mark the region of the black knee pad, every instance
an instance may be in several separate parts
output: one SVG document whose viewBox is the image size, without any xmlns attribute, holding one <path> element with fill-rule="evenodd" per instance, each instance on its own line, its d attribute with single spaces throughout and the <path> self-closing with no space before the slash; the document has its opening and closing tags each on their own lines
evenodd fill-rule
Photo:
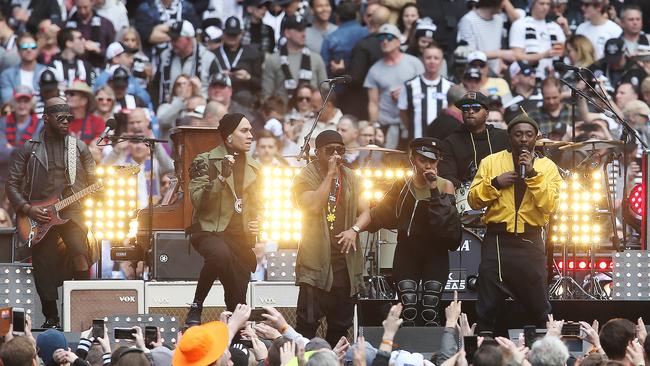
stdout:
<svg viewBox="0 0 650 366">
<path fill-rule="evenodd" d="M 423 291 L 422 302 L 423 310 L 421 315 L 427 326 L 428 325 L 438 325 L 437 319 L 438 315 L 437 309 L 440 301 L 441 294 L 443 289 L 443 284 L 437 281 L 431 280 L 423 283 Z"/>
<path fill-rule="evenodd" d="M 401 281 L 397 284 L 398 291 L 400 296 L 400 300 L 403 306 L 402 316 L 405 322 L 413 322 L 417 316 L 417 283 L 413 280 L 406 279 Z"/>
</svg>

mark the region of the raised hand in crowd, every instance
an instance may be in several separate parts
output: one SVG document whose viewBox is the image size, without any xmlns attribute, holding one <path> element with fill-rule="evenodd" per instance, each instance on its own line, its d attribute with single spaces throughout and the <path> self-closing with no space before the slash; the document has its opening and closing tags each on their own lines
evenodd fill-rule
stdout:
<svg viewBox="0 0 650 366">
<path fill-rule="evenodd" d="M 643 346 L 639 343 L 639 339 L 634 339 L 631 343 L 627 345 L 625 358 L 629 361 L 630 364 L 639 366 L 641 365 L 645 365 L 644 351 Z"/>
<path fill-rule="evenodd" d="M 280 366 L 284 366 L 288 364 L 296 355 L 295 351 L 296 347 L 296 344 L 292 341 L 290 341 L 283 344 L 280 350 Z"/>
<path fill-rule="evenodd" d="M 255 331 L 258 336 L 264 339 L 273 340 L 278 338 L 282 336 L 282 333 L 279 332 L 279 330 L 269 325 L 262 323 L 257 323 L 255 326 Z"/>
<path fill-rule="evenodd" d="M 639 317 L 637 321 L 636 330 L 636 336 L 641 344 L 644 344 L 647 336 L 647 330 L 642 317 Z"/>
<path fill-rule="evenodd" d="M 148 350 L 145 344 L 144 340 L 144 336 L 141 327 L 137 326 L 132 327 L 134 328 L 136 332 L 134 333 L 135 343 L 136 347 L 144 351 Z"/>
<path fill-rule="evenodd" d="M 272 327 L 282 333 L 290 326 L 283 316 L 278 310 L 273 307 L 269 306 L 263 307 L 265 311 L 262 315 L 265 319 L 262 323 Z"/>
<path fill-rule="evenodd" d="M 507 338 L 501 337 L 496 337 L 495 340 L 501 347 L 501 349 L 505 351 L 506 359 L 508 356 L 517 363 L 521 365 L 527 364 L 526 356 L 529 350 L 526 346 L 518 347 L 514 342 Z"/>
<path fill-rule="evenodd" d="M 393 340 L 399 328 L 403 321 L 400 317 L 403 308 L 401 303 L 392 306 L 386 318 L 382 323 L 384 330 L 381 344 L 379 349 L 384 351 L 391 352 L 393 349 Z"/>
<path fill-rule="evenodd" d="M 251 312 L 251 307 L 246 304 L 238 304 L 232 314 L 229 318 L 228 324 L 230 342 L 240 329 L 244 328 L 250 316 Z"/>
<path fill-rule="evenodd" d="M 582 321 L 579 322 L 580 326 L 581 332 L 585 334 L 585 336 L 580 337 L 584 340 L 590 343 L 596 349 L 600 352 L 602 352 L 602 348 L 601 348 L 598 330 L 599 328 L 599 324 L 598 320 L 594 320 L 591 325 L 586 322 Z"/>
<path fill-rule="evenodd" d="M 335 353 L 340 361 L 342 361 L 344 356 L 346 352 L 350 346 L 350 344 L 348 340 L 345 336 L 342 336 L 337 343 L 333 348 L 334 353 Z"/>
<path fill-rule="evenodd" d="M 356 343 L 356 347 L 354 347 L 353 352 L 353 365 L 356 366 L 366 366 L 365 338 L 363 336 L 359 336 Z"/>
<path fill-rule="evenodd" d="M 450 328 L 454 328 L 458 326 L 459 320 L 461 313 L 461 301 L 458 301 L 458 295 L 457 291 L 454 291 L 454 296 L 453 300 L 445 309 L 445 314 L 446 322 L 445 326 Z"/>
<path fill-rule="evenodd" d="M 466 358 L 466 353 L 465 351 L 462 347 L 460 350 L 451 357 L 442 363 L 440 366 L 468 366 L 468 364 Z"/>
<path fill-rule="evenodd" d="M 102 348 L 103 353 L 111 353 L 111 343 L 110 338 L 108 334 L 108 329 L 106 325 L 104 325 L 104 330 L 103 337 L 99 337 L 95 339 L 100 345 Z"/>
<path fill-rule="evenodd" d="M 564 320 L 554 320 L 554 319 L 552 314 L 548 314 L 548 320 L 546 324 L 547 328 L 547 335 L 555 336 L 559 338 L 560 337 L 561 337 L 562 328 L 564 323 Z"/>
<path fill-rule="evenodd" d="M 469 336 L 474 335 L 477 324 L 473 323 L 470 327 L 468 320 L 467 314 L 461 312 L 459 322 L 460 320 L 460 335 L 463 336 Z"/>
<path fill-rule="evenodd" d="M 53 354 L 53 358 L 54 362 L 60 365 L 65 364 L 72 364 L 77 360 L 78 356 L 68 348 L 69 349 L 59 349 L 55 350 Z"/>
<path fill-rule="evenodd" d="M 250 340 L 252 345 L 252 351 L 255 357 L 255 360 L 259 362 L 260 361 L 265 360 L 268 356 L 268 351 L 264 343 L 260 340 L 255 331 L 252 327 L 252 323 L 249 323 L 244 330 L 241 331 L 242 338 L 245 339 Z"/>
</svg>

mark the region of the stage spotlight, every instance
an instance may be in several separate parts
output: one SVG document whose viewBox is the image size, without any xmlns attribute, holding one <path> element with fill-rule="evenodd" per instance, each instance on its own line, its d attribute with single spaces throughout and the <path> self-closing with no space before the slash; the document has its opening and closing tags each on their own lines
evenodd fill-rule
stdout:
<svg viewBox="0 0 650 366">
<path fill-rule="evenodd" d="M 121 167 L 117 166 L 109 166 L 107 167 L 97 167 L 96 172 L 97 177 L 103 184 L 104 189 L 85 200 L 83 204 L 85 208 L 84 213 L 85 219 L 84 223 L 90 229 L 89 235 L 93 234 L 97 240 L 120 240 L 135 237 L 137 229 L 137 222 L 135 212 L 136 206 L 137 174 L 141 168 L 134 166 Z"/>
<path fill-rule="evenodd" d="M 412 176 L 412 171 L 400 169 L 386 169 L 378 168 L 374 169 L 368 168 L 356 170 L 356 174 L 362 179 L 362 184 L 363 190 L 362 195 L 363 199 L 371 203 L 381 200 L 392 184 L 397 179 L 401 179 Z"/>
<path fill-rule="evenodd" d="M 302 214 L 294 204 L 292 197 L 291 191 L 293 187 L 293 178 L 299 172 L 299 168 L 287 167 L 271 167 L 267 166 L 262 168 L 261 172 L 262 188 L 262 214 L 260 218 L 260 241 L 273 241 L 287 244 L 296 245 L 301 240 L 302 222 Z"/>
</svg>

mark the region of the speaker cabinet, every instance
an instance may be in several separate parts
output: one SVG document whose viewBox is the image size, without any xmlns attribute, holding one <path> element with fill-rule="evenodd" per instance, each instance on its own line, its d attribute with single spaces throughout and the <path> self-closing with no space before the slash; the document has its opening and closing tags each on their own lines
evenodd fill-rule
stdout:
<svg viewBox="0 0 650 366">
<path fill-rule="evenodd" d="M 161 314 L 176 318 L 179 326 L 183 325 L 190 305 L 193 301 L 197 283 L 196 281 L 188 281 L 152 282 L 154 281 L 145 283 L 145 312 L 148 314 Z M 202 314 L 202 321 L 206 322 L 220 319 L 218 315 L 226 309 L 223 286 L 219 282 L 215 282 L 204 302 L 204 308 Z M 247 302 L 250 303 L 250 286 L 247 296 Z"/>
<path fill-rule="evenodd" d="M 144 314 L 144 281 L 136 280 L 89 280 L 87 281 L 65 281 L 63 285 L 63 301 L 64 305 L 63 320 L 64 332 L 74 331 L 78 332 L 86 330 L 91 327 L 93 319 L 102 318 L 111 314 Z"/>
<path fill-rule="evenodd" d="M 159 281 L 171 281 L 196 280 L 198 277 L 203 264 L 203 258 L 195 250 L 191 245 L 188 238 L 186 238 L 184 232 L 172 231 L 161 231 L 154 234 L 153 253 L 153 278 Z"/>
</svg>

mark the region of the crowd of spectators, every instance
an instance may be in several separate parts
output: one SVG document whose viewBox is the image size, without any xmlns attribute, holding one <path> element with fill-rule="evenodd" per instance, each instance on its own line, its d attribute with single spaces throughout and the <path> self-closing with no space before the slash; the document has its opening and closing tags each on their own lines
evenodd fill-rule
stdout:
<svg viewBox="0 0 650 366">
<path fill-rule="evenodd" d="M 646 1 L 568 0 L 196 0 L 88 0 L 47 1 L 0 0 L 0 181 L 4 180 L 11 150 L 42 131 L 43 100 L 55 95 L 67 97 L 75 118 L 70 127 L 71 133 L 89 144 L 98 163 L 142 163 L 147 160 L 146 148 L 124 143 L 102 148 L 95 141 L 108 119 L 115 118 L 119 124 L 115 134 L 139 134 L 166 139 L 176 126 L 217 126 L 221 117 L 227 112 L 243 112 L 253 123 L 255 138 L 267 136 L 262 130 L 270 131 L 276 147 L 271 164 L 300 165 L 292 156 L 296 155 L 313 123 L 317 123 L 312 138 L 325 128 L 351 132 L 346 141 L 352 148 L 371 144 L 400 149 L 412 138 L 430 136 L 445 139 L 462 123 L 461 115 L 451 102 L 467 91 L 481 91 L 492 99 L 489 123 L 502 129 L 513 116 L 524 110 L 537 120 L 545 137 L 568 140 L 572 135 L 572 105 L 577 105 L 576 132 L 578 141 L 592 137 L 593 125 L 604 120 L 602 135 L 617 139 L 621 126 L 609 115 L 582 100 L 576 104 L 560 77 L 587 91 L 589 85 L 602 85 L 620 115 L 627 117 L 646 142 L 650 92 L 650 46 L 643 17 L 650 11 Z M 165 143 L 153 164 L 159 184 L 174 171 L 168 161 L 173 147 Z M 350 74 L 350 83 L 335 86 L 321 112 L 321 105 L 328 93 L 324 80 Z M 352 165 L 368 164 L 357 151 L 346 155 Z M 553 68 L 557 61 L 592 72 Z M 254 150 L 257 157 L 268 153 Z"/>
<path fill-rule="evenodd" d="M 432 348 L 423 353 L 411 352 L 406 345 L 397 345 L 394 341 L 402 323 L 400 303 L 391 307 L 383 323 L 383 332 L 380 344 L 370 344 L 361 334 L 353 344 L 344 336 L 334 346 L 321 338 L 306 339 L 293 328 L 279 311 L 272 307 L 265 307 L 262 321 L 250 322 L 251 307 L 240 303 L 233 312 L 223 311 L 218 320 L 181 329 L 173 340 L 162 339 L 159 331 L 155 337 L 146 337 L 139 326 L 131 328 L 132 339 L 114 339 L 112 330 L 104 327 L 103 336 L 94 338 L 92 328 L 82 332 L 79 341 L 72 345 L 61 331 L 50 329 L 34 337 L 28 316 L 24 335 L 15 335 L 11 326 L 0 348 L 0 362 L 5 366 L 68 365 L 81 366 L 209 366 L 288 366 L 295 365 L 322 366 L 434 366 L 501 366 L 510 365 L 533 366 L 637 366 L 646 364 L 650 345 L 642 317 L 635 323 L 623 318 L 612 318 L 600 327 L 597 320 L 592 323 L 579 322 L 580 332 L 579 341 L 589 345 L 588 351 L 569 351 L 568 344 L 577 338 L 563 336 L 564 320 L 556 320 L 550 315 L 545 329 L 536 329 L 530 340 L 521 332 L 514 339 L 477 332 L 475 323 L 471 326 L 459 300 L 453 300 L 445 310 L 445 323 L 440 340 L 430 339 L 428 343 L 441 345 L 436 349 Z"/>
</svg>

